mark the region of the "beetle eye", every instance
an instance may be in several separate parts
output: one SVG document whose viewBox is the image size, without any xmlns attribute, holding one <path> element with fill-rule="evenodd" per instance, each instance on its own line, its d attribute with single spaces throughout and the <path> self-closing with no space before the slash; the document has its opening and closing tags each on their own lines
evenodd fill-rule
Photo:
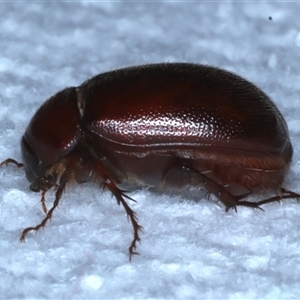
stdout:
<svg viewBox="0 0 300 300">
<path fill-rule="evenodd" d="M 53 175 L 49 175 L 51 176 L 39 177 L 34 178 L 34 181 L 31 183 L 30 188 L 31 190 L 35 192 L 39 192 L 41 190 L 47 190 L 51 188 L 55 183 L 56 177 Z"/>
<path fill-rule="evenodd" d="M 38 162 L 37 158 L 30 145 L 27 141 L 25 137 L 23 135 L 21 142 L 21 146 L 22 156 L 26 173 L 26 176 L 29 182 L 32 183 L 36 180 L 36 178 L 40 177 L 44 174 L 45 170 L 45 168 Z"/>
</svg>

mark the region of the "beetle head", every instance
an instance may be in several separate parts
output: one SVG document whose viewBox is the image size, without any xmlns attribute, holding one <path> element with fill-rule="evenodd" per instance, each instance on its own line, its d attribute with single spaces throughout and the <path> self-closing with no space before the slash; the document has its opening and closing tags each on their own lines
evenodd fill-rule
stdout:
<svg viewBox="0 0 300 300">
<path fill-rule="evenodd" d="M 62 172 L 63 166 L 67 162 L 69 155 L 77 144 L 80 138 L 80 118 L 77 103 L 77 94 L 75 88 L 68 88 L 51 97 L 40 107 L 31 120 L 21 140 L 21 150 L 27 179 L 31 184 L 30 188 L 34 191 L 38 191 L 42 189 L 47 189 L 55 184 L 59 172 L 55 166 L 59 165 L 60 173 Z"/>
</svg>

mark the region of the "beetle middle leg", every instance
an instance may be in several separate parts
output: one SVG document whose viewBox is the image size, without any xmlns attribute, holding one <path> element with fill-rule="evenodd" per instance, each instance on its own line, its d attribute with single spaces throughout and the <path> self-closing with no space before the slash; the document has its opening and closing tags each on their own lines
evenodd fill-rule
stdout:
<svg viewBox="0 0 300 300">
<path fill-rule="evenodd" d="M 131 209 L 127 203 L 124 198 L 134 201 L 133 199 L 126 194 L 126 191 L 120 189 L 115 185 L 113 177 L 114 177 L 113 174 L 108 175 L 105 169 L 101 164 L 98 164 L 95 169 L 95 173 L 102 179 L 102 184 L 110 190 L 110 191 L 115 197 L 119 206 L 121 203 L 126 212 L 128 219 L 130 220 L 133 227 L 134 236 L 130 246 L 129 249 L 129 258 L 131 261 L 132 255 L 139 255 L 139 254 L 136 250 L 137 246 L 137 242 L 140 242 L 141 238 L 140 240 L 139 232 L 142 232 L 142 226 L 138 224 L 138 219 L 135 212 Z"/>
<path fill-rule="evenodd" d="M 142 226 L 138 224 L 138 219 L 135 212 L 132 210 L 126 202 L 124 198 L 130 199 L 130 200 L 134 201 L 132 198 L 127 195 L 126 195 L 125 191 L 122 190 L 117 187 L 111 180 L 107 179 L 104 182 L 105 186 L 110 190 L 117 200 L 118 205 L 122 204 L 126 212 L 127 216 L 130 220 L 132 224 L 134 233 L 134 237 L 129 248 L 129 259 L 131 260 L 132 255 L 139 255 L 139 254 L 136 250 L 137 246 L 137 242 L 140 242 L 139 232 L 141 231 L 142 233 Z"/>
</svg>

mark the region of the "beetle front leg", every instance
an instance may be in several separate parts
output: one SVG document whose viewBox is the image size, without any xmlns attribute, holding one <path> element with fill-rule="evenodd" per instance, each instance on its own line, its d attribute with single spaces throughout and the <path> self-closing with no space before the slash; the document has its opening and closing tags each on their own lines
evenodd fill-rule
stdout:
<svg viewBox="0 0 300 300">
<path fill-rule="evenodd" d="M 6 165 L 10 164 L 8 163 L 14 164 L 19 168 L 23 167 L 25 165 L 22 163 L 18 163 L 16 160 L 9 158 L 5 160 L 0 163 L 0 166 Z"/>
<path fill-rule="evenodd" d="M 20 241 L 23 242 L 25 241 L 25 238 L 28 232 L 33 231 L 37 231 L 42 228 L 45 227 L 46 223 L 51 219 L 53 212 L 58 205 L 60 201 L 63 192 L 66 186 L 66 185 L 70 178 L 69 174 L 63 174 L 66 176 L 62 176 L 61 181 L 60 179 L 60 184 L 57 189 L 55 197 L 55 200 L 51 209 L 47 212 L 46 216 L 42 221 L 41 223 L 34 227 L 29 227 L 23 230 L 22 235 L 21 233 Z M 44 207 L 45 204 L 42 198 L 41 202 L 42 202 L 44 212 L 47 211 L 46 206 Z M 42 197 L 44 196 L 47 190 L 42 192 Z"/>
<path fill-rule="evenodd" d="M 54 210 L 55 210 L 59 203 L 66 186 L 74 176 L 74 172 L 77 166 L 77 158 L 75 154 L 70 160 L 66 166 L 65 171 L 61 175 L 59 180 L 59 184 L 54 183 L 50 181 L 46 178 L 38 178 L 37 185 L 35 186 L 31 185 L 31 189 L 37 191 L 43 186 L 42 192 L 42 196 L 41 201 L 43 209 L 47 216 L 42 220 L 42 222 L 34 227 L 29 227 L 23 230 L 20 239 L 23 243 L 28 232 L 33 231 L 37 231 L 45 226 L 47 222 L 51 219 Z M 47 191 L 54 186 L 56 190 L 54 204 L 48 212 L 46 207 L 44 198 Z"/>
</svg>

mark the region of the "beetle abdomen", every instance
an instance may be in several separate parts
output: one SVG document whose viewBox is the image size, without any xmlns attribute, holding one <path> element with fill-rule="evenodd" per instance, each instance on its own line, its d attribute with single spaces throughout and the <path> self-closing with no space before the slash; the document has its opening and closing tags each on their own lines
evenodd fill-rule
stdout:
<svg viewBox="0 0 300 300">
<path fill-rule="evenodd" d="M 193 161 L 193 167 L 202 172 L 209 171 L 224 184 L 234 182 L 250 188 L 261 186 L 265 188 L 273 188 L 281 183 L 286 171 L 286 167 L 292 156 L 292 148 L 289 138 L 286 124 L 281 114 L 269 97 L 251 83 L 229 72 L 208 66 L 189 64 L 159 64 L 123 69 L 98 75 L 79 87 L 81 98 L 85 99 L 83 121 L 89 131 L 93 132 L 103 147 L 112 153 L 112 161 L 118 162 L 129 178 L 128 174 L 139 173 L 136 177 L 142 180 L 142 172 L 147 178 L 153 174 L 159 184 L 162 176 L 155 175 L 160 171 L 146 173 L 148 162 L 144 157 L 148 155 L 167 156 L 183 161 Z M 160 165 L 162 175 L 165 167 Z M 133 161 L 128 156 L 136 157 Z"/>
<path fill-rule="evenodd" d="M 99 75 L 83 84 L 79 89 L 85 100 L 85 112 L 83 117 L 84 123 L 94 132 L 105 139 L 124 146 L 157 147 L 164 145 L 168 147 L 185 146 L 213 146 L 245 150 L 263 151 L 269 153 L 281 153 L 289 141 L 285 139 L 288 135 L 286 124 L 281 114 L 271 100 L 260 90 L 249 82 L 229 72 L 211 67 L 191 64 L 160 64 L 123 69 Z"/>
</svg>

